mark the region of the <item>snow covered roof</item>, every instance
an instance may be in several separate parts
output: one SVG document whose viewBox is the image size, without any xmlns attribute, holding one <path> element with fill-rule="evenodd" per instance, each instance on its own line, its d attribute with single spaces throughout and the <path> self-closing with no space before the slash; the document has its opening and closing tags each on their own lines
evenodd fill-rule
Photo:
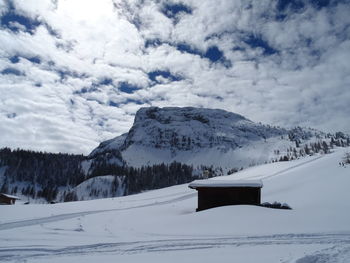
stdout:
<svg viewBox="0 0 350 263">
<path fill-rule="evenodd" d="M 189 188 L 195 189 L 205 187 L 247 187 L 262 188 L 263 184 L 261 180 L 211 180 L 205 179 L 207 180 L 196 180 L 192 182 L 189 184 Z"/>
<path fill-rule="evenodd" d="M 1 193 L 0 194 L 1 195 L 8 198 L 13 199 L 21 199 L 19 197 L 12 195 Z"/>
</svg>

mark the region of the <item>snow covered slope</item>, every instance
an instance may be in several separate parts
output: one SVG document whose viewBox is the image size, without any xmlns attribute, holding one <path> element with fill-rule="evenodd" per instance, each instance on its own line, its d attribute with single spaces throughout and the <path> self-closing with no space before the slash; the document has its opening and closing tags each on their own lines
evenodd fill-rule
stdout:
<svg viewBox="0 0 350 263">
<path fill-rule="evenodd" d="M 185 184 L 124 197 L 47 205 L 24 205 L 4 206 L 0 208 L 0 262 L 138 262 L 255 262 L 279 263 L 284 262 L 299 263 L 322 262 L 349 262 L 350 254 L 350 201 L 349 197 L 350 173 L 350 166 L 338 165 L 350 148 L 339 148 L 333 153 L 326 155 L 316 155 L 293 161 L 274 163 L 253 167 L 220 179 L 234 180 L 259 179 L 263 180 L 262 201 L 278 201 L 288 203 L 294 210 L 281 210 L 245 205 L 220 207 L 199 212 L 195 212 L 197 205 L 197 193 Z"/>
<path fill-rule="evenodd" d="M 101 176 L 88 179 L 83 182 L 75 187 L 70 191 L 71 195 L 75 195 L 73 199 L 78 200 L 89 200 L 101 198 L 122 196 L 125 195 L 125 178 L 120 176 L 107 175 L 105 176 Z M 60 196 L 58 199 L 60 200 Z"/>
<path fill-rule="evenodd" d="M 275 151 L 284 152 L 296 143 L 287 136 L 292 131 L 281 128 L 254 123 L 240 115 L 222 110 L 185 107 L 186 108 L 168 107 L 162 108 L 151 107 L 140 109 L 137 113 L 132 127 L 129 132 L 109 141 L 104 142 L 91 153 L 90 157 L 98 156 L 113 149 L 121 151 L 122 156 L 128 165 L 135 167 L 176 161 L 189 164 L 232 168 L 237 167 L 245 167 L 270 160 L 276 158 Z M 315 134 L 309 130 L 297 130 L 294 140 L 299 139 L 308 140 Z"/>
</svg>

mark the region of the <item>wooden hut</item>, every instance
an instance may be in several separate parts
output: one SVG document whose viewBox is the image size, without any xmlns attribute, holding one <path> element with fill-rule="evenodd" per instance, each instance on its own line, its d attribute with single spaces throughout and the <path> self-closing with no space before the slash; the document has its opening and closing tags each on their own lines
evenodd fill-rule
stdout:
<svg viewBox="0 0 350 263">
<path fill-rule="evenodd" d="M 261 180 L 196 180 L 189 184 L 189 187 L 198 191 L 198 207 L 196 211 L 199 211 L 207 209 L 221 206 L 232 205 L 240 205 L 244 204 L 249 205 L 260 205 L 261 201 L 261 189 L 263 185 Z"/>
<path fill-rule="evenodd" d="M 0 193 L 0 205 L 10 205 L 15 204 L 15 201 L 20 199 L 19 197 L 15 196 L 2 193 Z"/>
</svg>

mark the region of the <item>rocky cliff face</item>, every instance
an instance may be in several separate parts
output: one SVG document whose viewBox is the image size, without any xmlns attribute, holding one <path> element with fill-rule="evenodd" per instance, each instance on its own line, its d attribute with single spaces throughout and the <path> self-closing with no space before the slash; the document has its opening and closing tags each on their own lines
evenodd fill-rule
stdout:
<svg viewBox="0 0 350 263">
<path fill-rule="evenodd" d="M 250 142 L 260 140 L 287 133 L 286 130 L 254 123 L 240 115 L 221 110 L 192 108 L 191 107 L 181 108 L 170 107 L 164 108 L 150 107 L 152 108 L 142 108 L 136 113 L 134 124 L 126 137 L 121 150 L 125 150 L 132 145 L 137 145 L 161 149 L 169 149 L 173 152 L 195 150 L 199 148 L 210 148 L 217 147 L 224 151 L 241 147 Z"/>
<path fill-rule="evenodd" d="M 289 132 L 285 129 L 255 123 L 240 115 L 222 110 L 185 107 L 186 108 L 170 107 L 161 108 L 155 107 L 148 108 L 141 108 L 137 113 L 132 127 L 129 132 L 113 139 L 102 143 L 91 154 L 91 156 L 96 156 L 102 153 L 118 150 L 122 153 L 123 158 L 128 164 L 137 166 L 163 162 L 168 163 L 175 160 L 187 163 L 198 164 L 208 164 L 209 152 L 212 152 L 212 158 L 221 158 L 220 154 L 224 155 L 229 152 L 242 148 L 255 142 L 265 142 L 268 138 L 281 137 Z M 207 154 L 205 158 L 198 157 L 206 152 Z M 190 162 L 196 155 L 197 161 Z M 211 160 L 214 165 L 216 160 Z M 226 159 L 232 158 L 227 156 Z M 198 159 L 202 158 L 202 162 Z"/>
</svg>

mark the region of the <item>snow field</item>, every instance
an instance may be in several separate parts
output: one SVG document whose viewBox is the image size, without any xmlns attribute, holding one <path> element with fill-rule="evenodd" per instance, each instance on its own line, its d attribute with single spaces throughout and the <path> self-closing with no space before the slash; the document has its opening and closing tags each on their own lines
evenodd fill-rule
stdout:
<svg viewBox="0 0 350 263">
<path fill-rule="evenodd" d="M 196 213 L 197 201 L 196 191 L 188 188 L 186 184 L 124 197 L 48 205 L 20 205 L 0 207 L 0 262 L 116 262 L 211 262 L 219 260 L 223 262 L 294 262 L 300 263 L 323 262 L 349 262 L 350 254 L 350 197 L 349 193 L 350 179 L 350 167 L 343 168 L 337 164 L 349 149 L 338 149 L 330 155 L 309 157 L 289 162 L 274 163 L 250 168 L 229 176 L 217 178 L 231 180 L 262 179 L 264 184 L 262 191 L 262 202 L 287 202 L 294 210 L 281 210 L 250 206 L 229 206 L 211 209 Z"/>
</svg>

